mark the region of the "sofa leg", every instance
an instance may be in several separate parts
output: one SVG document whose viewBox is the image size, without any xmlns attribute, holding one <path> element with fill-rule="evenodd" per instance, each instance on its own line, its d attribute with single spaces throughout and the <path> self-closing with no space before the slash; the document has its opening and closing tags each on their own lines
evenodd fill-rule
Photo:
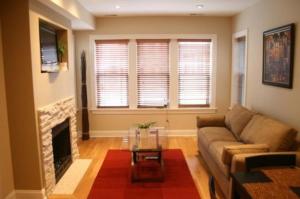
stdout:
<svg viewBox="0 0 300 199">
<path fill-rule="evenodd" d="M 240 199 L 240 197 L 237 193 L 234 186 L 233 180 L 230 176 L 230 183 L 229 198 L 232 199 Z"/>
<path fill-rule="evenodd" d="M 209 178 L 209 190 L 211 199 L 216 199 L 215 185 L 214 178 L 215 177 L 211 176 Z"/>
</svg>

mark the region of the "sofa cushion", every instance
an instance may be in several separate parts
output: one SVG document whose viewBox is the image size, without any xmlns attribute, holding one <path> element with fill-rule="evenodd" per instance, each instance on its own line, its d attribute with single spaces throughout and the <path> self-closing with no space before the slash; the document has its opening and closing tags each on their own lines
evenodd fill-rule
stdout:
<svg viewBox="0 0 300 199">
<path fill-rule="evenodd" d="M 255 144 L 265 144 L 269 145 L 270 151 L 274 152 L 275 151 L 286 151 L 290 150 L 290 148 L 294 143 L 297 132 L 290 127 L 276 120 L 260 115 L 255 115 L 245 128 L 241 134 L 241 140 L 246 143 Z"/>
<path fill-rule="evenodd" d="M 198 141 L 202 143 L 207 149 L 211 143 L 215 141 L 236 141 L 235 137 L 232 134 L 229 130 L 224 127 L 206 127 L 198 130 Z"/>
<path fill-rule="evenodd" d="M 230 177 L 229 176 L 230 167 L 227 165 L 223 163 L 222 159 L 222 155 L 224 147 L 227 146 L 239 145 L 243 144 L 243 143 L 235 141 L 214 141 L 209 147 L 209 149 L 208 149 L 211 156 L 217 164 L 222 172 L 223 172 L 226 177 Z"/>
<path fill-rule="evenodd" d="M 239 105 L 235 105 L 232 110 L 227 113 L 225 117 L 225 123 L 228 129 L 230 129 L 233 133 L 235 137 L 239 140 L 240 140 L 240 135 L 242 131 L 251 119 L 253 117 L 254 113 L 251 111 Z"/>
</svg>

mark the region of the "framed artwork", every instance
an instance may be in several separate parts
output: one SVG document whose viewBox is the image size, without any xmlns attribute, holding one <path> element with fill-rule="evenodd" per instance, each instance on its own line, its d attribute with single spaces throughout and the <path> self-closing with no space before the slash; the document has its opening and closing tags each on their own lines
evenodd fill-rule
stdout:
<svg viewBox="0 0 300 199">
<path fill-rule="evenodd" d="M 295 24 L 291 24 L 284 26 L 263 32 L 263 37 L 263 84 L 271 85 L 281 87 L 288 88 L 292 88 L 293 80 L 293 69 L 294 53 L 295 31 Z"/>
</svg>

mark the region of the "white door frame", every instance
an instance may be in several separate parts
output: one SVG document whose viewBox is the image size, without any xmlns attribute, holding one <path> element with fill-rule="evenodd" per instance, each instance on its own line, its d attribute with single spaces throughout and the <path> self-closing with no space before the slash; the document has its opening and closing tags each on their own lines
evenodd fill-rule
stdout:
<svg viewBox="0 0 300 199">
<path fill-rule="evenodd" d="M 240 38 L 244 37 L 245 39 L 245 64 L 244 62 L 245 67 L 245 71 L 244 90 L 244 96 L 242 101 L 242 105 L 246 107 L 247 107 L 247 85 L 248 61 L 248 29 L 241 31 L 233 34 L 232 39 L 232 59 L 231 78 L 231 108 L 234 104 L 233 97 L 233 93 L 234 87 L 233 89 L 234 83 L 234 68 L 237 63 L 238 60 L 236 54 L 237 56 L 237 39 Z"/>
</svg>

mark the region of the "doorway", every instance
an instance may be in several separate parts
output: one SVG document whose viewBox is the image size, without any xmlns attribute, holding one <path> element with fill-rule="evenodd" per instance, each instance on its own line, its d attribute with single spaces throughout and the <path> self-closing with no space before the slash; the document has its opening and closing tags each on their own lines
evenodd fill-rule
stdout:
<svg viewBox="0 0 300 199">
<path fill-rule="evenodd" d="M 233 36 L 233 59 L 232 70 L 231 91 L 231 106 L 238 104 L 243 106 L 247 106 L 246 102 L 247 74 L 247 31 L 243 31 L 241 32 L 235 33 Z"/>
</svg>

